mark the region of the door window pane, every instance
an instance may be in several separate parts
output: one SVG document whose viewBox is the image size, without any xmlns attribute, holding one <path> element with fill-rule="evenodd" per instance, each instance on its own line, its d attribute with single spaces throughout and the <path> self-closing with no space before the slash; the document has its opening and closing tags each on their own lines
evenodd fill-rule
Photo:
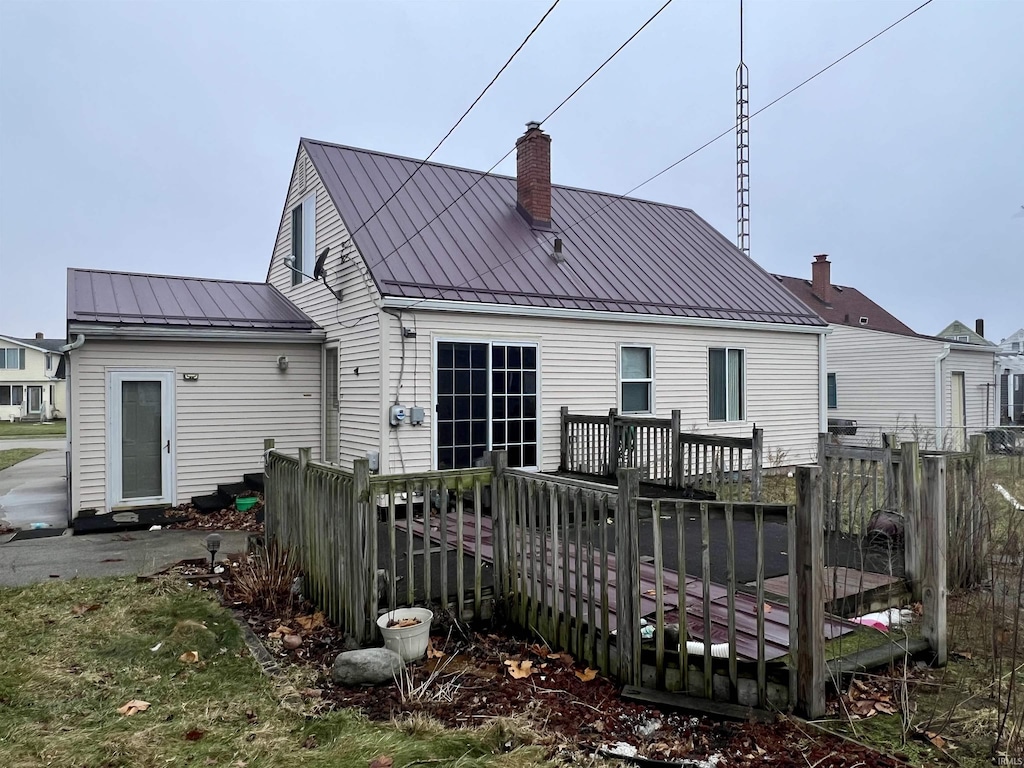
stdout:
<svg viewBox="0 0 1024 768">
<path fill-rule="evenodd" d="M 157 381 L 123 381 L 122 386 L 122 499 L 157 497 L 163 495 L 162 472 L 162 412 L 161 383 Z"/>
</svg>

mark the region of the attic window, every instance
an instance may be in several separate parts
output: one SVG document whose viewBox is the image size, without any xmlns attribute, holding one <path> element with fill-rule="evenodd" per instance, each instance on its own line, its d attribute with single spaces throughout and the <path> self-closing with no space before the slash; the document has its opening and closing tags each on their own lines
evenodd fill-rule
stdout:
<svg viewBox="0 0 1024 768">
<path fill-rule="evenodd" d="M 867 325 L 869 321 L 868 317 L 864 316 L 859 317 L 859 323 L 862 325 Z"/>
</svg>

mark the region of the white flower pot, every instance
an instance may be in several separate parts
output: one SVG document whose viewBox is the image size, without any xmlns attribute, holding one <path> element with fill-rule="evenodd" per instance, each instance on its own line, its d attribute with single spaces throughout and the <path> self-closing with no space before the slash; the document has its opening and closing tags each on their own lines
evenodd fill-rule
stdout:
<svg viewBox="0 0 1024 768">
<path fill-rule="evenodd" d="M 430 610 L 423 608 L 403 608 L 387 612 L 377 618 L 377 624 L 384 639 L 385 647 L 396 652 L 407 662 L 417 660 L 423 657 L 426 653 L 433 614 Z M 409 618 L 418 619 L 421 623 L 406 627 L 387 627 L 390 622 Z"/>
</svg>

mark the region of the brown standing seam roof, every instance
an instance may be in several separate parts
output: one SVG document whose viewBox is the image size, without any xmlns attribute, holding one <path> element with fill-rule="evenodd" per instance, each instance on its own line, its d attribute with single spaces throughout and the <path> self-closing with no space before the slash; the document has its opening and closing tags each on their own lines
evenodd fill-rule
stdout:
<svg viewBox="0 0 1024 768">
<path fill-rule="evenodd" d="M 921 336 L 858 290 L 848 286 L 832 285 L 832 305 L 825 304 L 814 294 L 810 280 L 780 275 L 775 275 L 778 281 L 830 323 L 911 336 Z M 865 324 L 860 323 L 860 317 L 868 318 Z"/>
<path fill-rule="evenodd" d="M 78 269 L 70 268 L 68 272 L 68 321 L 125 326 L 140 326 L 291 330 L 309 331 L 319 327 L 270 284 Z"/>
<path fill-rule="evenodd" d="M 556 185 L 552 187 L 552 231 L 533 229 L 516 209 L 516 181 L 512 178 L 428 162 L 366 227 L 361 226 L 417 168 L 421 161 L 306 139 L 301 141 L 365 261 L 383 296 L 435 299 L 815 326 L 825 325 L 822 319 L 690 209 Z M 565 262 L 559 265 L 550 255 L 554 236 L 562 237 Z M 411 236 L 430 221 L 421 234 Z"/>
</svg>

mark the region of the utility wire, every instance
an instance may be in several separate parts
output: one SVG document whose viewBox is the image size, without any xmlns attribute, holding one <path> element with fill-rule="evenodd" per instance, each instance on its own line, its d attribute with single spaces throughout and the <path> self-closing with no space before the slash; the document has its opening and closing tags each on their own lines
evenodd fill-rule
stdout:
<svg viewBox="0 0 1024 768">
<path fill-rule="evenodd" d="M 559 230 L 560 235 L 571 231 L 577 226 L 601 212 L 619 200 L 627 197 L 729 134 L 736 128 L 734 124 L 716 136 L 635 186 L 618 196 L 610 196 L 610 200 L 600 207 Z M 767 110 L 881 36 L 934 1 L 926 0 L 922 4 L 814 74 L 804 80 L 750 115 L 750 119 Z M 547 244 L 538 244 L 519 252 L 459 284 L 436 288 L 439 294 L 443 291 L 469 287 L 470 283 L 508 265 L 520 257 Z M 407 311 L 430 298 L 425 297 L 402 309 Z"/>
<path fill-rule="evenodd" d="M 417 174 L 454 132 L 475 107 L 522 50 L 559 3 L 562 0 L 555 0 L 552 4 L 482 91 L 480 93 L 430 152 L 416 167 L 400 186 L 365 220 L 349 235 L 352 237 L 368 225 L 401 191 Z"/>
<path fill-rule="evenodd" d="M 499 165 L 515 151 L 514 144 L 501 158 L 441 210 L 401 243 L 384 256 L 375 262 L 375 266 L 383 263 L 431 225 L 474 188 L 485 178 L 489 176 Z M 668 7 L 673 0 L 668 0 L 649 18 L 620 46 L 585 79 L 540 122 L 543 123 L 550 119 L 563 107 L 613 59 Z M 361 229 L 362 225 L 356 231 Z"/>
</svg>

